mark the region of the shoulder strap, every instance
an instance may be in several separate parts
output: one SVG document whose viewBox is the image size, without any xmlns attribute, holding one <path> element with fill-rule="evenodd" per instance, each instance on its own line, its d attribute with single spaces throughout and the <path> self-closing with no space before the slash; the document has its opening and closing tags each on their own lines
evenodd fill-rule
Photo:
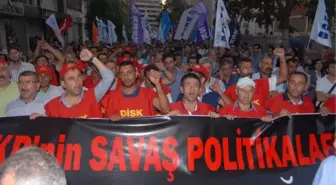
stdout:
<svg viewBox="0 0 336 185">
<path fill-rule="evenodd" d="M 327 94 L 330 94 L 332 91 L 333 93 L 333 91 L 336 87 L 336 81 L 328 92 Z M 319 102 L 319 103 L 316 108 L 320 108 L 323 103 L 324 102 Z"/>
</svg>

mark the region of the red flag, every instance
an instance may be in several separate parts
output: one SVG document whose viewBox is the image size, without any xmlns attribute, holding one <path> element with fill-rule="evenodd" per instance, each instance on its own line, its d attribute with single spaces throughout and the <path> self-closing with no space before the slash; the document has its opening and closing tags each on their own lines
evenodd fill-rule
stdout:
<svg viewBox="0 0 336 185">
<path fill-rule="evenodd" d="M 60 31 L 61 35 L 64 35 L 67 30 L 69 30 L 72 26 L 72 19 L 70 15 L 67 15 L 64 20 L 63 20 L 59 26 Z M 56 37 L 54 34 L 54 38 Z"/>
</svg>

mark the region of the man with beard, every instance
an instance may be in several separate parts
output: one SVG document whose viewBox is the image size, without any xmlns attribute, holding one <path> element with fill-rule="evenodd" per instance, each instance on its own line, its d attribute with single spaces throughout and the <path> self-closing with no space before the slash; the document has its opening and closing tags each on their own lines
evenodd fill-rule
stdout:
<svg viewBox="0 0 336 185">
<path fill-rule="evenodd" d="M 238 82 L 237 83 L 236 88 L 237 100 L 234 102 L 224 107 L 219 110 L 219 114 L 228 118 L 229 119 L 236 118 L 234 117 L 241 118 L 258 118 L 263 120 L 264 121 L 268 122 L 272 121 L 272 116 L 268 116 L 266 109 L 262 106 L 258 105 L 254 103 L 253 102 L 254 93 L 256 92 L 256 83 L 252 79 L 248 77 L 243 77 L 245 78 L 240 78 Z"/>
<path fill-rule="evenodd" d="M 16 83 L 11 81 L 10 79 L 10 75 L 9 66 L 6 60 L 2 58 L 0 58 L 0 103 L 0 117 L 3 116 L 4 116 L 5 112 L 6 105 L 11 101 L 18 97 L 20 93 L 18 87 Z"/>
<path fill-rule="evenodd" d="M 278 76 L 274 76 L 270 78 L 266 79 L 261 79 L 255 80 L 255 92 L 253 98 L 255 104 L 265 106 L 268 98 L 269 92 L 271 92 L 275 90 L 277 85 L 287 80 L 287 66 L 285 60 L 285 54 L 283 49 L 281 48 L 277 48 L 274 52 L 275 55 L 279 56 L 280 60 L 280 72 Z M 247 58 L 243 58 L 239 63 L 239 65 L 238 72 L 241 78 L 243 77 L 247 77 L 252 78 L 253 70 L 252 62 L 251 60 Z M 225 95 L 234 101 L 237 100 L 236 87 L 236 85 L 233 85 L 225 91 Z"/>
<path fill-rule="evenodd" d="M 30 71 L 25 71 L 20 74 L 18 82 L 18 86 L 20 91 L 20 95 L 17 99 L 10 102 L 6 107 L 5 115 L 8 117 L 17 116 L 25 116 L 30 115 L 33 120 L 36 116 L 36 114 L 43 115 L 45 115 L 44 104 L 44 99 L 37 97 L 37 93 L 39 89 L 40 85 L 39 81 L 38 76 L 39 75 L 34 72 Z"/>
<path fill-rule="evenodd" d="M 40 66 L 36 68 L 36 73 L 39 75 L 40 89 L 37 95 L 40 98 L 45 100 L 45 103 L 47 103 L 51 100 L 61 95 L 62 93 L 59 86 L 57 86 L 51 85 L 52 78 L 53 74 L 53 70 L 51 67 L 47 66 Z"/>
<path fill-rule="evenodd" d="M 154 107 L 155 108 L 164 114 L 169 113 L 169 103 L 166 95 L 162 88 L 160 81 L 160 75 L 157 71 L 151 70 L 148 75 L 149 81 L 155 85 L 156 92 L 148 88 L 144 88 L 137 84 L 137 76 L 139 76 L 135 63 L 128 61 L 124 61 L 119 65 L 118 70 L 118 75 L 122 83 L 122 88 L 111 91 L 107 94 L 102 103 L 105 109 L 105 113 L 107 117 L 111 118 L 112 121 L 118 121 L 123 118 L 131 117 L 135 117 L 150 116 L 155 115 Z"/>
<path fill-rule="evenodd" d="M 300 113 L 314 113 L 315 111 L 314 104 L 313 104 L 311 99 L 307 96 L 303 96 L 307 82 L 307 75 L 301 72 L 294 72 L 289 76 L 288 83 L 288 89 L 286 93 L 280 94 L 273 99 L 268 102 L 267 108 L 271 111 L 273 115 L 277 117 L 280 116 L 290 116 L 291 114 Z"/>
<path fill-rule="evenodd" d="M 61 83 L 63 87 L 66 91 L 60 96 L 52 100 L 47 104 L 45 106 L 46 112 L 48 117 L 75 118 L 102 118 L 101 110 L 99 104 L 98 104 L 105 94 L 109 89 L 114 78 L 113 73 L 101 62 L 88 50 L 84 49 L 80 55 L 81 60 L 87 62 L 92 62 L 98 69 L 101 74 L 102 79 L 95 88 L 93 88 L 86 90 L 83 87 L 83 79 L 81 71 L 82 69 L 76 64 L 66 64 L 62 69 L 60 73 L 61 79 Z"/>
<path fill-rule="evenodd" d="M 168 116 L 187 115 L 210 115 L 210 117 L 214 118 L 218 118 L 219 114 L 215 113 L 215 108 L 209 104 L 198 101 L 198 97 L 200 93 L 201 89 L 201 80 L 196 74 L 192 73 L 187 73 L 189 74 L 184 75 L 181 81 L 181 87 L 180 89 L 183 94 L 183 98 L 182 100 L 177 102 L 170 105 L 170 108 L 171 112 L 167 114 Z"/>
<path fill-rule="evenodd" d="M 16 83 L 18 80 L 19 74 L 25 71 L 31 71 L 35 72 L 35 69 L 33 65 L 29 63 L 23 62 L 21 60 L 21 53 L 19 47 L 13 46 L 9 49 L 9 58 L 10 64 L 9 68 L 11 75 L 11 80 L 15 81 Z"/>
</svg>

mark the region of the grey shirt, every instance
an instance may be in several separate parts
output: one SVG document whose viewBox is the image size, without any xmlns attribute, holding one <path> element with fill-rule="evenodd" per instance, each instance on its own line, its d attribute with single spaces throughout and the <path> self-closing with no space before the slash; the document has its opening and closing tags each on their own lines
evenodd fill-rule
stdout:
<svg viewBox="0 0 336 185">
<path fill-rule="evenodd" d="M 9 67 L 10 71 L 11 80 L 17 82 L 18 82 L 19 75 L 23 72 L 26 71 L 31 71 L 35 72 L 35 68 L 32 64 L 24 62 L 21 62 L 21 65 L 19 69 L 18 70 L 14 69 L 14 65 L 11 63 Z"/>
<path fill-rule="evenodd" d="M 29 103 L 25 103 L 20 97 L 15 100 L 11 101 L 6 107 L 5 114 L 6 117 L 23 116 L 27 116 L 32 114 L 33 113 L 37 113 L 43 115 L 45 115 L 44 104 L 44 98 L 41 98 L 37 96 L 36 97 L 33 101 Z"/>
</svg>

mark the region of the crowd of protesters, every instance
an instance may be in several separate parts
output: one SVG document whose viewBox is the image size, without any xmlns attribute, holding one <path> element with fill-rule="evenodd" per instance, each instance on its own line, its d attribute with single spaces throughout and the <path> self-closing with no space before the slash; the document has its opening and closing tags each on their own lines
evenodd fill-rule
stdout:
<svg viewBox="0 0 336 185">
<path fill-rule="evenodd" d="M 33 119 L 42 116 L 68 118 L 110 118 L 113 122 L 125 118 L 164 115 L 172 116 L 183 115 L 208 115 L 214 119 L 223 116 L 231 120 L 236 117 L 253 118 L 259 118 L 265 121 L 270 121 L 276 117 L 287 116 L 298 113 L 312 113 L 319 112 L 323 115 L 335 113 L 336 97 L 336 65 L 333 52 L 324 48 L 320 58 L 312 58 L 306 57 L 304 52 L 294 48 L 288 49 L 269 47 L 265 54 L 259 44 L 249 46 L 245 44 L 238 47 L 231 45 L 231 49 L 221 48 L 208 48 L 203 44 L 188 43 L 182 46 L 175 43 L 170 43 L 162 45 L 139 47 L 131 44 L 115 44 L 111 46 L 91 46 L 87 45 L 71 46 L 61 50 L 42 41 L 38 41 L 36 49 L 23 62 L 21 57 L 22 52 L 18 46 L 11 46 L 8 50 L 8 54 L 0 54 L 0 116 L 8 117 L 29 115 Z"/>
</svg>

